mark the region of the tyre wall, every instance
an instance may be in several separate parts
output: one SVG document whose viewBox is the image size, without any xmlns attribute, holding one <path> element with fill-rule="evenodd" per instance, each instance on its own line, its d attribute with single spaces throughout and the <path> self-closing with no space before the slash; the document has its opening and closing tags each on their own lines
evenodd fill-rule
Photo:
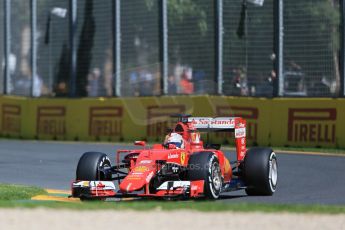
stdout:
<svg viewBox="0 0 345 230">
<path fill-rule="evenodd" d="M 187 113 L 197 116 L 241 116 L 247 119 L 247 137 L 249 145 L 296 146 L 315 147 L 345 147 L 345 123 L 342 116 L 345 112 L 345 99 L 276 99 L 242 98 L 214 96 L 177 96 L 175 97 L 119 98 L 77 99 L 38 99 L 15 97 L 0 97 L 0 110 L 1 136 L 15 138 L 55 140 L 112 141 L 129 141 L 146 139 L 152 141 L 161 141 L 164 137 L 167 128 L 174 124 L 174 120 L 168 116 L 174 113 Z M 216 133 L 211 135 L 214 142 L 225 143 L 232 142 L 230 133 Z"/>
</svg>

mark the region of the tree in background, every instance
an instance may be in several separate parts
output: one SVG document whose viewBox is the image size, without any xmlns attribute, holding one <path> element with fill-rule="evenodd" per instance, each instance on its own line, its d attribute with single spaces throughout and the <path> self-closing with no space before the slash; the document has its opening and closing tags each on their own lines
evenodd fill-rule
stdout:
<svg viewBox="0 0 345 230">
<path fill-rule="evenodd" d="M 159 59 L 159 54 L 158 50 L 159 46 L 159 30 L 158 25 L 159 16 L 158 12 L 159 8 L 157 0 L 134 0 L 122 3 L 122 12 L 121 16 L 122 20 L 122 41 L 128 45 L 124 45 L 126 50 L 122 57 L 129 62 L 124 63 L 124 69 L 134 66 L 138 63 L 137 56 L 137 49 L 135 44 L 148 47 L 147 52 L 151 52 L 148 56 L 147 63 L 156 63 Z M 168 0 L 168 9 L 169 35 L 171 35 L 169 42 L 170 53 L 175 54 L 172 58 L 181 60 L 189 63 L 192 59 L 191 53 L 188 49 L 191 43 L 203 42 L 209 30 L 213 25 L 208 24 L 206 10 L 212 8 L 213 4 L 209 1 L 181 0 Z M 205 46 L 200 45 L 201 53 Z M 206 2 L 208 4 L 199 4 Z M 200 65 L 202 63 L 194 63 Z M 185 29 L 188 25 L 188 30 Z"/>
<path fill-rule="evenodd" d="M 339 91 L 340 82 L 339 63 L 338 53 L 339 49 L 339 27 L 340 23 L 339 4 L 339 0 L 320 0 L 308 1 L 291 0 L 285 1 L 284 18 L 284 35 L 285 43 L 284 52 L 285 64 L 288 68 L 288 63 L 292 60 L 300 65 L 310 82 L 313 83 L 310 87 L 313 95 L 330 96 L 330 93 L 337 95 Z M 329 89 L 321 89 L 322 85 L 320 85 L 321 79 L 331 82 L 336 82 L 337 87 L 330 92 Z M 313 82 L 318 83 L 321 87 L 315 87 Z"/>
</svg>

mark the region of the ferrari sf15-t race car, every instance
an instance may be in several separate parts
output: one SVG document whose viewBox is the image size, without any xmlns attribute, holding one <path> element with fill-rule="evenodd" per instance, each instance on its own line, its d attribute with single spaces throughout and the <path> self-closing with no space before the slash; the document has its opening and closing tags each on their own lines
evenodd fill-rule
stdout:
<svg viewBox="0 0 345 230">
<path fill-rule="evenodd" d="M 277 158 L 272 149 L 256 147 L 246 150 L 246 121 L 239 117 L 219 117 L 215 118 L 205 117 L 192 117 L 188 115 L 178 115 L 178 122 L 166 137 L 163 144 L 154 144 L 150 149 L 143 140 L 134 143 L 141 148 L 130 150 L 118 150 L 114 166 L 106 154 L 98 152 L 87 152 L 82 155 L 78 163 L 76 174 L 76 180 L 72 182 L 72 197 L 77 197 L 83 200 L 102 200 L 113 197 L 152 197 L 173 199 L 174 198 L 197 198 L 218 199 L 221 193 L 244 189 L 248 195 L 272 195 L 277 189 Z M 237 160 L 230 163 L 221 150 L 219 145 L 215 144 L 203 143 L 200 137 L 200 132 L 234 132 Z"/>
</svg>

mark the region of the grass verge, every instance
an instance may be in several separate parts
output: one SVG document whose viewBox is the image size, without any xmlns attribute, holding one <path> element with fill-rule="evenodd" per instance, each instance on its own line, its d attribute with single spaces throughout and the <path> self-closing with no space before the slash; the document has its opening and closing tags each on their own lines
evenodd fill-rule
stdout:
<svg viewBox="0 0 345 230">
<path fill-rule="evenodd" d="M 20 185 L 4 184 L 0 184 L 0 200 L 3 201 L 23 200 L 25 200 L 29 199 L 34 196 L 39 195 L 47 194 L 47 192 L 43 189 L 37 187 Z"/>
<path fill-rule="evenodd" d="M 14 208 L 18 207 L 23 208 L 34 208 L 41 207 L 59 209 L 84 210 L 134 210 L 138 211 L 157 210 L 171 211 L 178 210 L 190 210 L 206 212 L 221 212 L 225 211 L 244 212 L 255 212 L 253 211 L 274 213 L 279 212 L 302 213 L 338 214 L 345 214 L 345 206 L 317 205 L 293 205 L 271 204 L 240 203 L 234 202 L 210 201 L 197 201 L 193 200 L 187 201 L 157 201 L 147 200 L 133 201 L 111 202 L 93 202 L 71 203 L 48 201 L 31 201 L 30 198 L 37 195 L 47 195 L 46 191 L 40 188 L 29 186 L 2 184 L 0 184 L 0 208 Z"/>
</svg>

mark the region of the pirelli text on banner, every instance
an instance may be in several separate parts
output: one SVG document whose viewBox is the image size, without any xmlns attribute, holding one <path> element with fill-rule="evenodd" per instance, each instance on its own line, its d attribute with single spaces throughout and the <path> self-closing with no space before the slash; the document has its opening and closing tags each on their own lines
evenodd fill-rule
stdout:
<svg viewBox="0 0 345 230">
<path fill-rule="evenodd" d="M 336 108 L 290 108 L 288 111 L 288 142 L 302 142 L 325 143 L 329 143 L 334 144 L 336 141 L 336 126 L 337 112 Z"/>
</svg>

